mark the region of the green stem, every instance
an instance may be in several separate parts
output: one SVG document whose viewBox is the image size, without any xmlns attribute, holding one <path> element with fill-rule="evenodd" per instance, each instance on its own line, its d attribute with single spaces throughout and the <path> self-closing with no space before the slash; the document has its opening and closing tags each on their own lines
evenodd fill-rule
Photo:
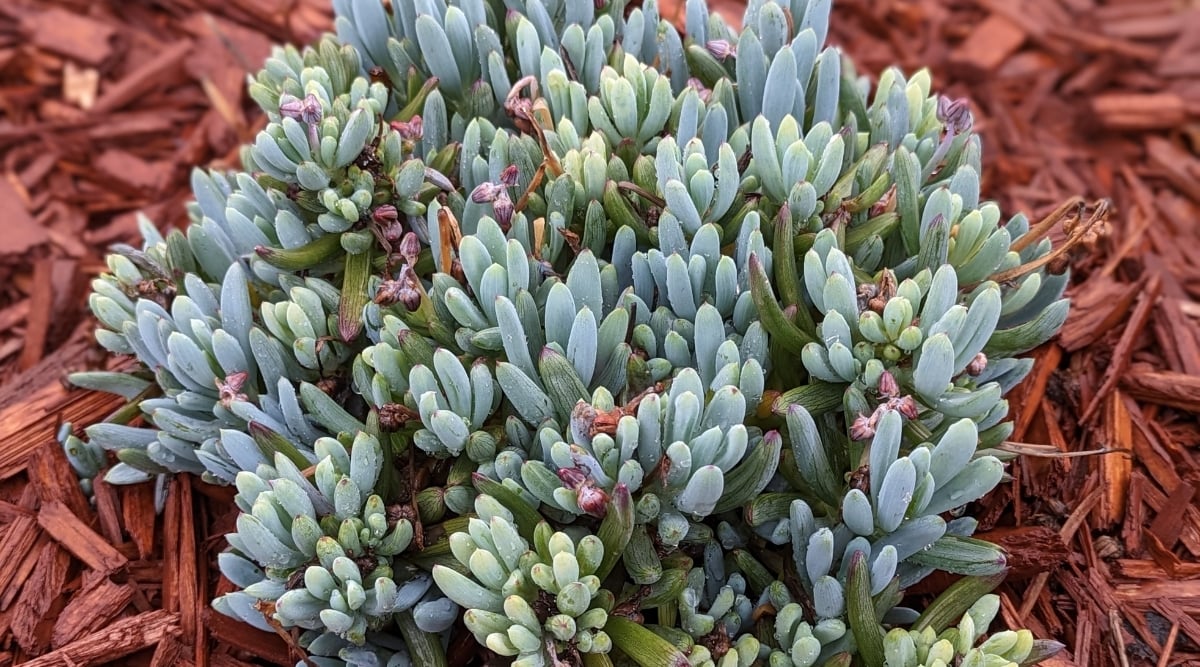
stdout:
<svg viewBox="0 0 1200 667">
<path fill-rule="evenodd" d="M 604 629 L 616 647 L 641 667 L 688 667 L 689 662 L 685 654 L 668 641 L 641 625 L 623 617 L 610 615 Z"/>
<path fill-rule="evenodd" d="M 448 667 L 448 663 L 438 635 L 431 633 L 426 633 L 417 627 L 411 611 L 405 611 L 395 615 L 395 621 L 405 642 L 409 649 L 413 664 L 430 667 Z"/>
</svg>

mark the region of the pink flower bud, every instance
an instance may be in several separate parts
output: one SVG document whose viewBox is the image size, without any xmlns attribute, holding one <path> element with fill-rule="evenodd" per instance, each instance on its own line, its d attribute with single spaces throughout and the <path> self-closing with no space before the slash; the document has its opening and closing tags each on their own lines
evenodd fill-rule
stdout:
<svg viewBox="0 0 1200 667">
<path fill-rule="evenodd" d="M 694 77 L 690 77 L 687 83 L 688 87 L 692 88 L 697 91 L 699 99 L 704 103 L 708 103 L 711 99 L 712 91 L 706 87 L 700 79 Z"/>
<path fill-rule="evenodd" d="M 298 120 L 300 119 L 303 108 L 303 102 L 299 98 L 287 93 L 283 93 L 279 99 L 279 112 L 281 116 Z"/>
<path fill-rule="evenodd" d="M 249 377 L 247 371 L 238 371 L 225 377 L 223 381 L 219 379 L 215 381 L 218 390 L 219 400 L 223 407 L 229 408 L 233 402 L 247 400 L 247 396 L 240 391 Z"/>
<path fill-rule="evenodd" d="M 589 482 L 581 486 L 578 490 L 578 494 L 577 501 L 580 508 L 586 513 L 597 518 L 604 518 L 607 512 L 607 508 L 609 500 L 608 494 L 602 489 L 593 485 Z"/>
<path fill-rule="evenodd" d="M 372 221 L 380 225 L 386 225 L 397 222 L 399 218 L 399 213 L 395 206 L 388 204 L 384 204 L 373 209 L 371 213 Z"/>
<path fill-rule="evenodd" d="M 400 303 L 410 312 L 415 311 L 420 305 L 422 296 L 421 292 L 414 284 L 416 279 L 412 272 L 411 264 L 405 264 L 401 269 L 398 277 L 394 280 L 384 280 L 380 285 L 375 295 L 374 302 L 380 305 L 387 306 Z"/>
<path fill-rule="evenodd" d="M 493 210 L 495 218 L 500 227 L 503 231 L 507 231 L 511 225 L 511 219 L 514 212 L 514 205 L 508 194 L 506 189 L 502 189 L 493 201 Z"/>
<path fill-rule="evenodd" d="M 513 187 L 517 184 L 519 175 L 519 170 L 516 165 L 509 165 L 502 170 L 499 179 L 499 184 L 508 187 Z"/>
<path fill-rule="evenodd" d="M 412 265 L 416 264 L 417 258 L 421 250 L 421 243 L 415 232 L 410 231 L 404 235 L 399 245 L 398 251 L 408 264 Z"/>
<path fill-rule="evenodd" d="M 915 400 L 910 394 L 899 398 L 892 399 L 891 403 L 900 414 L 907 419 L 912 420 L 917 419 L 919 415 L 919 406 Z"/>
<path fill-rule="evenodd" d="M 300 120 L 310 125 L 315 125 L 320 123 L 323 117 L 323 108 L 321 102 L 314 94 L 310 93 L 305 97 L 301 106 L 301 111 Z"/>
<path fill-rule="evenodd" d="M 849 431 L 850 438 L 857 441 L 870 439 L 875 434 L 875 420 L 873 415 L 869 417 L 860 413 L 851 424 Z"/>
<path fill-rule="evenodd" d="M 422 117 L 418 115 L 414 115 L 409 121 L 392 121 L 389 126 L 398 133 L 403 140 L 414 141 L 420 139 L 423 135 L 423 122 Z"/>
<path fill-rule="evenodd" d="M 948 132 L 952 135 L 962 134 L 972 127 L 972 117 L 968 100 L 964 98 L 952 99 L 946 96 L 939 96 L 936 111 L 937 118 L 945 124 Z"/>
<path fill-rule="evenodd" d="M 719 60 L 723 60 L 731 56 L 736 57 L 736 50 L 733 44 L 726 40 L 710 40 L 706 42 L 705 47 L 713 57 Z"/>
<path fill-rule="evenodd" d="M 504 187 L 495 183 L 489 182 L 483 182 L 474 188 L 470 195 L 471 201 L 478 204 L 490 202 L 495 200 L 499 193 L 504 191 Z"/>
<path fill-rule="evenodd" d="M 982 352 L 980 352 L 968 363 L 965 370 L 969 376 L 978 376 L 987 368 L 988 362 L 986 355 Z"/>
<path fill-rule="evenodd" d="M 879 379 L 878 391 L 881 396 L 890 398 L 896 396 L 899 391 L 898 383 L 890 371 L 884 371 L 881 375 Z"/>
<path fill-rule="evenodd" d="M 557 475 L 566 487 L 577 490 L 587 481 L 586 473 L 578 468 L 573 467 L 571 468 L 558 468 Z"/>
</svg>

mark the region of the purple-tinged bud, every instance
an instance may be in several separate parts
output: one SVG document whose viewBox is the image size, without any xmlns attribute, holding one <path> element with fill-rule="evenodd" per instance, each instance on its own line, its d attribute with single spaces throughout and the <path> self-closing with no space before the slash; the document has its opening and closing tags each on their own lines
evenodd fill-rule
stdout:
<svg viewBox="0 0 1200 667">
<path fill-rule="evenodd" d="M 400 292 L 404 286 L 401 281 L 389 279 L 381 281 L 374 298 L 374 303 L 384 306 L 392 305 L 398 302 L 400 297 Z"/>
<path fill-rule="evenodd" d="M 279 112 L 282 117 L 293 118 L 291 119 L 300 120 L 303 109 L 303 101 L 293 95 L 286 93 L 282 93 L 279 99 Z"/>
<path fill-rule="evenodd" d="M 372 221 L 377 224 L 383 226 L 389 225 L 399 220 L 399 213 L 395 206 L 388 204 L 383 204 L 372 210 L 371 215 Z"/>
<path fill-rule="evenodd" d="M 578 490 L 577 502 L 580 508 L 586 513 L 594 517 L 602 519 L 606 516 L 608 507 L 609 497 L 605 491 L 589 482 L 581 486 Z"/>
<path fill-rule="evenodd" d="M 249 376 L 247 371 L 237 371 L 225 377 L 224 380 L 218 379 L 215 382 L 219 396 L 219 401 L 224 408 L 230 408 L 232 403 L 236 401 L 245 401 L 248 397 L 241 390 Z"/>
<path fill-rule="evenodd" d="M 904 417 L 909 420 L 914 420 L 918 418 L 919 414 L 919 406 L 914 398 L 910 394 L 902 397 L 893 399 L 888 403 Z"/>
<path fill-rule="evenodd" d="M 947 96 L 939 96 L 936 113 L 938 119 L 944 123 L 949 134 L 958 135 L 968 131 L 972 125 L 972 117 L 968 100 L 964 98 L 952 99 Z"/>
<path fill-rule="evenodd" d="M 474 188 L 470 195 L 471 201 L 478 204 L 490 202 L 494 201 L 499 194 L 505 190 L 504 186 L 491 182 L 483 182 Z"/>
<path fill-rule="evenodd" d="M 385 280 L 381 282 L 373 301 L 380 305 L 387 306 L 400 303 L 410 312 L 417 310 L 420 305 L 422 297 L 421 291 L 414 285 L 415 279 L 410 264 L 405 264 L 401 269 L 399 274 L 395 280 Z"/>
<path fill-rule="evenodd" d="M 850 426 L 849 433 L 852 440 L 859 441 L 870 439 L 875 433 L 875 422 L 874 415 L 867 416 L 860 413 L 854 420 Z"/>
<path fill-rule="evenodd" d="M 977 376 L 983 373 L 986 369 L 988 364 L 988 360 L 986 356 L 983 352 L 980 352 L 968 363 L 965 370 L 969 376 Z"/>
<path fill-rule="evenodd" d="M 511 221 L 515 207 L 506 189 L 502 189 L 492 202 L 494 215 L 497 222 L 502 230 L 507 232 L 511 225 Z"/>
<path fill-rule="evenodd" d="M 697 91 L 699 99 L 706 104 L 711 100 L 712 92 L 710 89 L 705 86 L 701 80 L 695 77 L 690 77 L 687 82 L 687 86 Z"/>
<path fill-rule="evenodd" d="M 499 184 L 508 187 L 513 187 L 517 185 L 519 174 L 519 170 L 516 165 L 509 165 L 502 170 L 499 179 Z"/>
<path fill-rule="evenodd" d="M 399 212 L 393 205 L 385 204 L 372 210 L 371 218 L 382 238 L 390 244 L 400 240 L 405 231 L 404 226 L 399 219 Z"/>
<path fill-rule="evenodd" d="M 706 42 L 705 47 L 712 56 L 719 60 L 723 60 L 731 56 L 736 58 L 736 48 L 732 43 L 726 40 L 710 40 Z"/>
<path fill-rule="evenodd" d="M 574 467 L 570 468 L 558 468 L 557 475 L 566 487 L 574 490 L 578 489 L 587 482 L 587 477 L 584 471 L 577 468 Z"/>
<path fill-rule="evenodd" d="M 407 284 L 401 289 L 399 297 L 399 303 L 404 306 L 408 312 L 414 312 L 420 307 L 421 301 L 421 293 Z"/>
<path fill-rule="evenodd" d="M 421 250 L 421 243 L 415 232 L 410 231 L 404 235 L 399 245 L 398 252 L 405 260 L 410 265 L 415 265 L 419 254 Z"/>
<path fill-rule="evenodd" d="M 423 122 L 422 117 L 418 115 L 414 115 L 409 121 L 392 121 L 389 126 L 398 133 L 403 140 L 414 141 L 420 139 L 423 135 Z"/>
<path fill-rule="evenodd" d="M 898 383 L 890 371 L 885 371 L 880 375 L 878 388 L 879 394 L 884 397 L 890 398 L 896 396 L 899 391 Z"/>
<path fill-rule="evenodd" d="M 300 119 L 311 126 L 319 124 L 323 117 L 323 108 L 320 100 L 315 94 L 309 93 L 303 100 Z"/>
</svg>

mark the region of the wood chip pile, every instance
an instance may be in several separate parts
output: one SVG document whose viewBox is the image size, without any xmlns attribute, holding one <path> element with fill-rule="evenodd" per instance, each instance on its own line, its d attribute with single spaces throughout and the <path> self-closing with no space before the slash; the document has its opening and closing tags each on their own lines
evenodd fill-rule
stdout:
<svg viewBox="0 0 1200 667">
<path fill-rule="evenodd" d="M 986 536 L 1010 549 L 1013 571 L 1003 590 L 1003 620 L 1068 644 L 1052 666 L 1200 665 L 1200 197 L 1200 2 L 1185 0 L 836 0 L 833 41 L 845 47 L 865 73 L 896 63 L 908 72 L 928 65 L 940 90 L 970 100 L 985 147 L 985 193 L 1037 220 L 1078 194 L 1089 204 L 1110 199 L 1108 233 L 1076 252 L 1071 316 L 1058 340 L 1038 350 L 1036 372 L 1009 396 L 1016 420 L 1015 445 L 1028 453 L 1012 467 L 1013 479 L 978 509 Z M 96 485 L 94 506 L 83 496 L 53 436 L 61 420 L 82 427 L 120 408 L 120 399 L 65 388 L 63 372 L 112 364 L 92 346 L 83 298 L 109 243 L 135 241 L 138 210 L 164 226 L 182 222 L 192 164 L 234 165 L 237 147 L 264 124 L 244 95 L 244 72 L 258 67 L 272 42 L 308 42 L 330 24 L 325 0 L 157 0 L 152 3 L 19 0 L 0 4 L 0 511 L 0 666 L 296 664 L 292 637 L 262 633 L 210 612 L 208 600 L 232 587 L 215 573 L 215 558 L 233 525 L 232 492 L 182 476 L 169 483 L 158 514 L 155 488 Z M 711 8 L 738 6 L 737 0 L 708 0 Z"/>
</svg>

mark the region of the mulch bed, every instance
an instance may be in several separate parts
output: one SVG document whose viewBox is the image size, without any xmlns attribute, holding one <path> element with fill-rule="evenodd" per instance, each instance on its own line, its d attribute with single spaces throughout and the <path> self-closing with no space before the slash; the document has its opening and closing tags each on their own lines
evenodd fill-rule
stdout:
<svg viewBox="0 0 1200 667">
<path fill-rule="evenodd" d="M 970 99 L 985 142 L 985 190 L 1008 211 L 1024 210 L 1037 220 L 1073 197 L 1110 203 L 1108 234 L 1075 253 L 1072 314 L 1060 337 L 1037 351 L 1035 374 L 1010 395 L 1022 457 L 1012 467 L 1013 481 L 976 509 L 987 535 L 1010 549 L 1013 573 L 1002 588 L 1004 622 L 1068 644 L 1052 665 L 1200 665 L 1200 456 L 1200 253 L 1200 145 L 1200 4 L 1185 0 L 837 0 L 833 35 L 868 73 L 896 63 L 908 72 L 928 65 L 939 90 Z M 214 560 L 233 524 L 231 493 L 180 475 L 165 488 L 163 512 L 155 514 L 156 489 L 96 484 L 95 505 L 88 505 L 53 437 L 59 422 L 87 425 L 120 407 L 120 400 L 64 387 L 63 372 L 114 364 L 93 347 L 83 298 L 111 242 L 135 242 L 138 210 L 163 225 L 181 224 L 192 164 L 234 165 L 237 147 L 263 125 L 244 95 L 244 71 L 256 69 L 272 42 L 308 42 L 330 23 L 325 0 L 156 0 L 152 2 L 0 2 L 0 483 L 0 665 L 294 665 L 289 636 L 261 633 L 211 612 L 207 601 L 231 587 L 215 573 Z"/>
</svg>

